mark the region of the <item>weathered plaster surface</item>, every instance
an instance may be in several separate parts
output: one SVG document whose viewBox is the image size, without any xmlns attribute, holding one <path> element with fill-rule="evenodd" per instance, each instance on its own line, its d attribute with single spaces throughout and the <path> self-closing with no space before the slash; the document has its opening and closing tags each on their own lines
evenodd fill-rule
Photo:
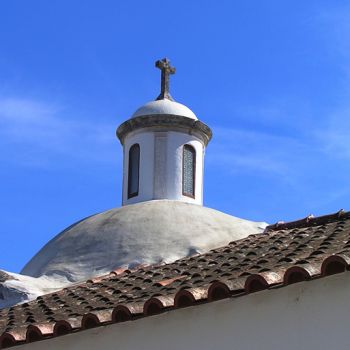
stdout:
<svg viewBox="0 0 350 350">
<path fill-rule="evenodd" d="M 163 131 L 168 130 L 177 131 L 189 134 L 195 134 L 199 139 L 200 137 L 206 146 L 212 137 L 212 130 L 205 124 L 198 120 L 194 120 L 190 118 L 181 116 L 166 114 L 168 115 L 154 115 L 142 116 L 130 119 L 121 124 L 117 129 L 116 134 L 122 144 L 124 144 L 125 138 L 128 134 L 139 130 L 152 129 L 156 131 Z"/>
<path fill-rule="evenodd" d="M 27 276 L 14 273 L 6 272 L 7 278 L 0 281 L 0 309 L 9 307 L 13 305 L 34 299 L 39 295 L 50 293 L 56 291 L 65 287 L 69 281 L 64 278 L 51 278 L 44 276 L 37 278 Z M 0 270 L 1 275 L 4 271 Z"/>
<path fill-rule="evenodd" d="M 142 264 L 152 264 L 164 262 L 171 262 L 195 252 L 202 253 L 227 244 L 231 241 L 243 238 L 250 234 L 263 232 L 267 223 L 253 222 L 237 218 L 212 209 L 193 204 L 185 203 L 178 201 L 155 200 L 122 207 L 94 215 L 71 226 L 55 237 L 42 248 L 23 269 L 21 273 L 36 277 L 44 275 L 50 276 L 65 277 L 71 281 L 80 281 L 95 275 L 109 272 L 118 267 L 132 267 Z"/>
</svg>

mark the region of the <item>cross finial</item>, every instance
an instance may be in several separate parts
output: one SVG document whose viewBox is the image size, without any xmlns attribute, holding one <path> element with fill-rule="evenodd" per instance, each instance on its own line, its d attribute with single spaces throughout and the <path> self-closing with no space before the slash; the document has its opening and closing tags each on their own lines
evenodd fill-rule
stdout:
<svg viewBox="0 0 350 350">
<path fill-rule="evenodd" d="M 169 78 L 170 74 L 175 74 L 176 69 L 175 68 L 170 66 L 170 60 L 166 58 L 165 58 L 161 60 L 157 60 L 154 65 L 161 70 L 161 92 L 159 96 L 158 96 L 156 100 L 167 99 L 173 101 L 173 99 L 170 94 L 169 91 Z"/>
</svg>

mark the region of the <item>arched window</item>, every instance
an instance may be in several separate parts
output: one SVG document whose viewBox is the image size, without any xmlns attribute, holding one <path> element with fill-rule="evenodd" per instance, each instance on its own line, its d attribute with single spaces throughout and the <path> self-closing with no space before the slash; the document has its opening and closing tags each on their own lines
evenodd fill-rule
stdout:
<svg viewBox="0 0 350 350">
<path fill-rule="evenodd" d="M 184 195 L 195 198 L 195 181 L 196 161 L 196 152 L 194 148 L 192 146 L 188 145 L 184 145 L 183 150 L 183 195 Z"/>
<path fill-rule="evenodd" d="M 129 157 L 128 178 L 128 199 L 137 196 L 139 191 L 139 177 L 140 155 L 140 148 L 139 144 L 134 144 L 129 150 Z"/>
</svg>

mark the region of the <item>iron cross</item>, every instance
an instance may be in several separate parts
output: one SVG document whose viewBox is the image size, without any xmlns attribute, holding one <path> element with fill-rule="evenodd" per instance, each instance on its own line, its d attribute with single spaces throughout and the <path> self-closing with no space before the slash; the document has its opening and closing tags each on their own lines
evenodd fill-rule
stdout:
<svg viewBox="0 0 350 350">
<path fill-rule="evenodd" d="M 169 78 L 170 74 L 174 74 L 176 70 L 175 67 L 171 67 L 170 64 L 170 60 L 166 58 L 165 58 L 161 60 L 157 60 L 154 65 L 161 70 L 161 92 L 159 96 L 158 95 L 157 100 L 166 99 L 173 101 L 173 99 L 170 94 L 169 91 Z"/>
</svg>

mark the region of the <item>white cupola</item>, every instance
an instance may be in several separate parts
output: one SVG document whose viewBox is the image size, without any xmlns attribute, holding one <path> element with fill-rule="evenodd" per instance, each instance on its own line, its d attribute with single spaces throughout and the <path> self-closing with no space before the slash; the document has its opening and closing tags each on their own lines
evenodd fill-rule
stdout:
<svg viewBox="0 0 350 350">
<path fill-rule="evenodd" d="M 210 128 L 199 120 L 189 108 L 173 100 L 169 93 L 169 75 L 175 73 L 175 68 L 171 67 L 168 59 L 165 58 L 156 62 L 156 67 L 161 68 L 161 93 L 155 101 L 148 102 L 137 110 L 130 119 L 121 124 L 117 130 L 117 136 L 123 146 L 123 192 L 122 204 L 125 205 L 157 199 L 175 200 L 203 205 L 203 174 L 205 149 L 212 136 Z"/>
</svg>

